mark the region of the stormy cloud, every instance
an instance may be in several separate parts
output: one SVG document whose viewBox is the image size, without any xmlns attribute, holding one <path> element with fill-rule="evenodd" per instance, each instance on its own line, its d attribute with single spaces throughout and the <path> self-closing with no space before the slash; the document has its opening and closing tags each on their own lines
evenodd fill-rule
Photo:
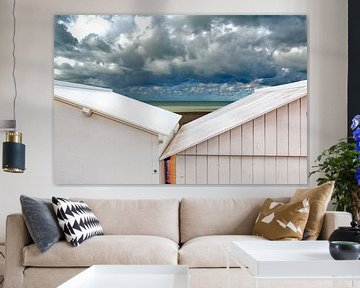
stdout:
<svg viewBox="0 0 360 288">
<path fill-rule="evenodd" d="M 79 15 L 77 16 L 55 16 L 55 42 L 54 71 L 55 79 L 112 88 L 115 92 L 146 101 L 154 101 L 158 98 L 170 100 L 193 100 L 204 99 L 218 101 L 240 98 L 252 88 L 282 84 L 307 79 L 307 29 L 306 16 L 297 15 L 291 16 L 247 16 L 243 15 L 215 16 L 182 16 L 100 15 Z"/>
</svg>

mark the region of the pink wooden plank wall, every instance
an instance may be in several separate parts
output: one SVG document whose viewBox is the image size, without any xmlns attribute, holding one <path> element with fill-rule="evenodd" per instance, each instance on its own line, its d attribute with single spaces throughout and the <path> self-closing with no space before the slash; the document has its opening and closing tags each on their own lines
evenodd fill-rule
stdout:
<svg viewBox="0 0 360 288">
<path fill-rule="evenodd" d="M 178 154 L 176 167 L 178 184 L 306 184 L 308 171 L 307 158 L 307 96 L 297 100 L 224 133 L 192 147 Z"/>
</svg>

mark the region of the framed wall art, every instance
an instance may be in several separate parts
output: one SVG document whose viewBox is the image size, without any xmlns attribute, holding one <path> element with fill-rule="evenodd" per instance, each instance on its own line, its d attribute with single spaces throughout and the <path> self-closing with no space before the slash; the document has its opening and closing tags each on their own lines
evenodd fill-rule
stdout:
<svg viewBox="0 0 360 288">
<path fill-rule="evenodd" d="M 307 17 L 303 15 L 56 15 L 54 21 L 54 178 L 58 184 L 307 184 L 307 156 Z"/>
</svg>

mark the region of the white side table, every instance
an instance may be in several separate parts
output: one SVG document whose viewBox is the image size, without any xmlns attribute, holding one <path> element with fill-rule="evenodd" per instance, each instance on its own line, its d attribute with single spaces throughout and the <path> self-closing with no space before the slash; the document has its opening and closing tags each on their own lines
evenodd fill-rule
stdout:
<svg viewBox="0 0 360 288">
<path fill-rule="evenodd" d="M 259 287 L 260 283 L 265 283 L 270 281 L 278 283 L 275 287 L 305 287 L 310 285 L 303 285 L 304 282 L 313 283 L 315 287 L 353 287 L 360 288 L 360 260 L 349 260 L 337 261 L 331 258 L 328 248 L 328 241 L 289 241 L 239 242 L 232 242 L 229 255 L 241 268 L 246 270 L 251 279 L 249 287 Z M 282 282 L 285 286 L 279 286 Z"/>
</svg>

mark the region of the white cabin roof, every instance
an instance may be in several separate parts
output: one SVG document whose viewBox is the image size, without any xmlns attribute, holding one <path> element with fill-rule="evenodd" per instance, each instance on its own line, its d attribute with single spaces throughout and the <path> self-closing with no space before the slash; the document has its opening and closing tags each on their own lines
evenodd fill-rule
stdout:
<svg viewBox="0 0 360 288">
<path fill-rule="evenodd" d="M 149 132 L 154 134 L 158 134 L 168 136 L 175 130 L 181 117 L 182 116 L 146 103 L 112 92 L 112 90 L 98 87 L 72 83 L 59 81 L 54 81 L 54 95 L 55 99 L 81 108 L 87 108 L 95 113 L 127 124 Z"/>
<path fill-rule="evenodd" d="M 263 115 L 278 108 L 303 97 L 307 95 L 307 80 L 283 85 L 268 87 L 257 90 L 252 94 L 203 116 L 182 126 L 176 135 L 172 140 L 162 155 L 161 160 L 176 154 L 236 127 Z"/>
</svg>

